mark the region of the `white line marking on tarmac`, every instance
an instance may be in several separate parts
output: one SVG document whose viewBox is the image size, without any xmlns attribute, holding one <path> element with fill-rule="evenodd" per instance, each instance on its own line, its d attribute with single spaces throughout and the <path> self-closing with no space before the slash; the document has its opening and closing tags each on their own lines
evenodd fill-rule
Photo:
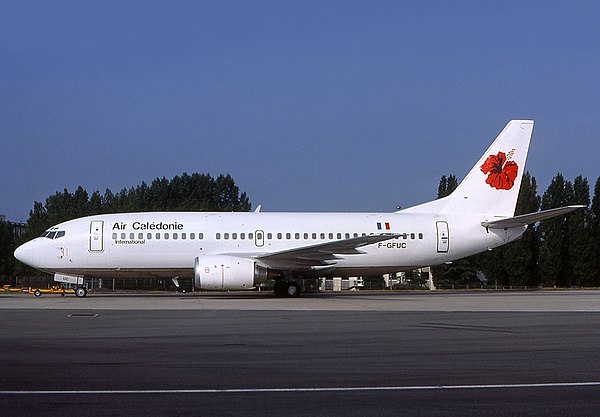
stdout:
<svg viewBox="0 0 600 417">
<path fill-rule="evenodd" d="M 407 391 L 430 390 L 459 390 L 492 389 L 537 388 L 576 387 L 589 387 L 600 386 L 600 382 L 566 382 L 544 383 L 498 384 L 454 385 L 396 386 L 351 387 L 277 388 L 245 388 L 223 389 L 159 389 L 137 390 L 1 390 L 0 395 L 18 395 L 22 396 L 29 395 L 110 395 L 133 394 L 137 395 L 154 394 L 229 394 L 252 393 L 291 393 L 314 392 L 347 392 L 370 391 Z"/>
</svg>

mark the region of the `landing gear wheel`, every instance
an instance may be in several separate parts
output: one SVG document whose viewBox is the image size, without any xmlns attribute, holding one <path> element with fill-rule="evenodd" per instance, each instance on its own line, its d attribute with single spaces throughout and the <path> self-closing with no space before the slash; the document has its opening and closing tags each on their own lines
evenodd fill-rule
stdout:
<svg viewBox="0 0 600 417">
<path fill-rule="evenodd" d="M 40 297 L 42 294 L 42 292 L 38 289 L 37 288 L 34 292 L 34 296 L 36 297 Z"/>
<path fill-rule="evenodd" d="M 280 281 L 275 283 L 274 287 L 274 291 L 277 297 L 287 297 L 291 298 L 294 297 L 298 297 L 301 291 L 300 286 L 294 282 Z"/>
<path fill-rule="evenodd" d="M 83 287 L 78 287 L 75 291 L 76 298 L 77 297 L 82 298 L 86 296 L 87 294 L 87 289 Z"/>
<path fill-rule="evenodd" d="M 289 282 L 291 283 L 287 283 L 286 290 L 286 296 L 289 297 L 298 297 L 300 293 L 300 287 L 297 283 L 293 282 Z"/>
</svg>

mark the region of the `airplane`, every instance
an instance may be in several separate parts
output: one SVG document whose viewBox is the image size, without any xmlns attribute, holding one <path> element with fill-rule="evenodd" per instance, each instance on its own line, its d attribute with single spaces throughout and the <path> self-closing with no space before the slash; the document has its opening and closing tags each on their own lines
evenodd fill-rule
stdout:
<svg viewBox="0 0 600 417">
<path fill-rule="evenodd" d="M 505 127 L 455 190 L 447 197 L 390 213 L 262 213 L 260 206 L 253 212 L 153 212 L 102 214 L 66 221 L 50 228 L 40 236 L 18 247 L 13 254 L 21 262 L 54 275 L 55 281 L 75 283 L 78 297 L 87 295 L 82 278 L 171 278 L 177 284 L 178 278 L 191 279 L 193 289 L 214 290 L 242 290 L 254 288 L 271 278 L 275 280 L 274 291 L 277 296 L 296 297 L 300 292 L 298 277 L 355 276 L 412 270 L 420 267 L 442 264 L 495 248 L 520 238 L 529 224 L 568 213 L 584 206 L 569 206 L 516 216 L 515 210 L 534 124 L 533 120 L 512 120 Z"/>
</svg>

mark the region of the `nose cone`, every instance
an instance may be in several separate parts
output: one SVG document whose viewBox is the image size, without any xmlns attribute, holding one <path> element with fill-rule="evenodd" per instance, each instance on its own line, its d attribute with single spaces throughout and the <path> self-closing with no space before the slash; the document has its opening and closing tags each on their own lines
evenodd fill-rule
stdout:
<svg viewBox="0 0 600 417">
<path fill-rule="evenodd" d="M 25 264 L 31 266 L 35 266 L 34 263 L 33 246 L 31 241 L 20 246 L 14 251 L 14 255 L 16 259 Z"/>
</svg>

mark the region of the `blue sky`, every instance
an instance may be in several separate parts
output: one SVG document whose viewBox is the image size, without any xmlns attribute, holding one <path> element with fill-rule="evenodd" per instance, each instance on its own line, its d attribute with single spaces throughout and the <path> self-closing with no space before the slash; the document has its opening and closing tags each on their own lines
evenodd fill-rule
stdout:
<svg viewBox="0 0 600 417">
<path fill-rule="evenodd" d="M 598 161 L 600 153 L 600 7 L 593 2 L 367 1 L 2 1 L 0 19 L 0 212 L 13 221 L 25 221 L 34 203 L 61 189 L 117 190 L 185 172 L 230 173 L 255 206 L 262 203 L 264 211 L 390 211 L 435 198 L 440 175 L 453 173 L 462 179 L 507 121 L 514 118 L 533 118 L 536 122 L 527 168 L 537 179 L 542 193 L 558 171 L 571 180 L 581 173 L 593 184 L 600 173 Z"/>
</svg>

